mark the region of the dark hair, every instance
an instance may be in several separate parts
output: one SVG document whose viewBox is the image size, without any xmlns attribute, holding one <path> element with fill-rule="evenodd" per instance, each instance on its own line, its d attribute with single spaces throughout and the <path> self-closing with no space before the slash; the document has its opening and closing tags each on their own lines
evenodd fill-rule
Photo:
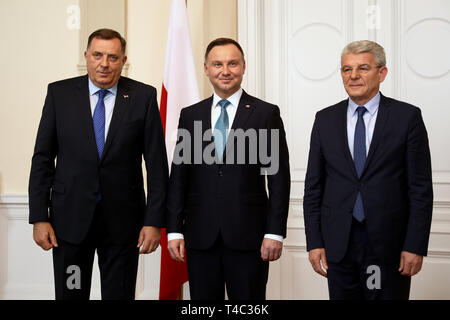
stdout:
<svg viewBox="0 0 450 320">
<path fill-rule="evenodd" d="M 234 45 L 238 48 L 242 55 L 242 59 L 244 59 L 244 54 L 243 50 L 238 42 L 232 39 L 228 38 L 219 38 L 214 40 L 208 45 L 208 46 L 205 53 L 205 61 L 206 63 L 209 54 L 212 49 L 217 46 L 222 46 L 230 44 Z"/>
<path fill-rule="evenodd" d="M 120 33 L 114 30 L 110 29 L 102 28 L 104 29 L 99 29 L 95 31 L 89 36 L 87 45 L 87 49 L 89 49 L 91 43 L 94 38 L 98 38 L 102 39 L 107 40 L 115 39 L 116 38 L 120 40 L 121 44 L 122 54 L 125 55 L 126 45 L 126 41 L 120 34 Z"/>
</svg>

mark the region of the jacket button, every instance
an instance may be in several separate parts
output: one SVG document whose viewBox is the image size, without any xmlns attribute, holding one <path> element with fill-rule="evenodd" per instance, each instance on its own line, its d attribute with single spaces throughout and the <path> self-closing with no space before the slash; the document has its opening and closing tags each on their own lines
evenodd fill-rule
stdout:
<svg viewBox="0 0 450 320">
<path fill-rule="evenodd" d="M 218 174 L 221 178 L 223 176 L 223 172 L 221 169 L 218 173 Z"/>
</svg>

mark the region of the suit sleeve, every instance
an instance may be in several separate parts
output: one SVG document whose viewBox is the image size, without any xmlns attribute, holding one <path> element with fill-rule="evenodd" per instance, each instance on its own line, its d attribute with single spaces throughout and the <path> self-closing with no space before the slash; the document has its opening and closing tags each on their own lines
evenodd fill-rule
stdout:
<svg viewBox="0 0 450 320">
<path fill-rule="evenodd" d="M 48 212 L 50 205 L 50 190 L 53 182 L 55 171 L 55 159 L 57 152 L 57 142 L 56 125 L 55 108 L 52 94 L 51 85 L 49 85 L 37 134 L 31 167 L 29 182 L 29 223 L 41 222 L 45 222 L 49 221 L 49 216 Z"/>
<path fill-rule="evenodd" d="M 156 90 L 153 89 L 145 120 L 144 141 L 144 157 L 147 174 L 147 205 L 144 220 L 144 226 L 164 227 L 166 223 L 165 214 L 168 178 L 168 168 L 164 134 L 156 97 Z"/>
<path fill-rule="evenodd" d="M 269 208 L 266 229 L 266 234 L 274 234 L 286 237 L 287 220 L 288 216 L 291 180 L 290 178 L 289 155 L 285 131 L 278 107 L 275 107 L 271 114 L 269 122 L 268 139 L 269 143 L 268 150 L 271 156 L 271 168 L 267 169 L 267 176 L 269 196 Z M 278 159 L 278 168 L 276 168 L 276 163 Z M 273 154 L 273 152 L 278 152 L 278 154 Z"/>
<path fill-rule="evenodd" d="M 183 211 L 185 200 L 187 172 L 187 164 L 182 161 L 177 161 L 177 159 L 184 159 L 183 149 L 189 147 L 188 144 L 183 144 L 183 137 L 180 131 L 185 129 L 184 122 L 184 111 L 182 108 L 180 115 L 176 147 L 175 146 L 173 161 L 171 166 L 171 170 L 169 182 L 169 189 L 167 207 L 167 217 L 168 221 L 167 226 L 167 233 L 183 233 L 183 219 L 184 221 Z"/>
<path fill-rule="evenodd" d="M 433 197 L 431 162 L 427 132 L 419 109 L 416 109 L 413 119 L 410 123 L 407 142 L 406 156 L 406 160 L 409 201 L 409 216 L 406 237 L 403 250 L 413 253 L 425 256 L 427 252 L 432 217 Z"/>
<path fill-rule="evenodd" d="M 319 122 L 317 114 L 312 130 L 308 163 L 305 181 L 304 200 L 303 205 L 305 229 L 308 251 L 319 248 L 324 248 L 321 230 L 321 205 L 324 187 L 325 171 L 325 161 L 322 152 L 319 131 Z"/>
</svg>

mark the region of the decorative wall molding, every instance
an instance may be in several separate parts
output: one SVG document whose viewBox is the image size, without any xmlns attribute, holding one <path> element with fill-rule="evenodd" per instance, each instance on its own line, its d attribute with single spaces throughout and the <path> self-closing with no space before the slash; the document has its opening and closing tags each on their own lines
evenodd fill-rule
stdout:
<svg viewBox="0 0 450 320">
<path fill-rule="evenodd" d="M 0 299 L 41 299 L 50 300 L 54 299 L 53 272 L 51 252 L 46 252 L 36 246 L 32 237 L 32 227 L 28 222 L 28 195 L 0 195 Z M 141 300 L 158 300 L 159 290 L 160 251 L 159 249 L 154 253 L 140 257 L 140 262 L 137 282 L 136 299 Z M 99 274 L 98 270 L 94 266 L 91 299 L 96 300 L 100 299 Z M 97 257 L 93 263 L 96 265 Z"/>
<path fill-rule="evenodd" d="M 0 299 L 54 299 L 51 259 L 51 254 L 38 249 L 32 240 L 31 227 L 28 223 L 28 197 L 24 195 L 0 195 L 0 269 Z M 288 223 L 288 235 L 284 242 L 283 258 L 276 264 L 271 264 L 271 271 L 268 286 L 268 296 L 272 299 L 319 299 L 326 298 L 324 284 L 319 277 L 309 275 L 310 267 L 307 257 L 302 206 L 304 202 L 300 199 L 291 199 Z M 450 201 L 441 201 L 434 204 L 436 213 L 434 216 L 428 255 L 425 261 L 433 265 L 440 263 L 445 265 L 450 263 Z M 141 256 L 137 283 L 136 300 L 153 300 L 158 298 L 159 290 L 158 276 L 160 268 L 160 251 L 153 256 Z M 32 259 L 34 266 L 29 272 L 39 275 L 35 283 L 28 275 L 23 282 L 17 275 L 16 267 L 22 268 L 24 266 L 17 265 L 18 259 L 17 255 L 11 254 L 21 250 L 21 258 L 20 262 L 26 264 Z M 302 268 L 301 272 L 312 277 L 309 287 L 312 291 L 298 291 L 305 285 L 296 286 L 293 281 L 285 278 L 291 274 L 296 275 L 297 271 L 295 266 Z M 94 267 L 94 272 L 91 299 L 95 300 L 100 299 L 99 279 Z M 23 243 L 7 243 L 21 237 Z M 12 274 L 8 275 L 8 268 L 12 268 Z M 185 297 L 189 298 L 187 285 Z M 304 275 L 300 277 L 304 282 Z"/>
<path fill-rule="evenodd" d="M 448 63 L 441 58 L 431 61 L 420 53 L 431 46 L 416 48 L 422 39 L 431 41 L 448 38 L 450 15 L 450 3 L 439 1 L 430 1 L 426 6 L 419 0 L 398 1 L 384 0 L 325 0 L 314 2 L 303 0 L 278 1 L 274 0 L 238 0 L 239 41 L 246 54 L 247 67 L 245 87 L 254 89 L 253 93 L 264 99 L 279 105 L 286 130 L 291 156 L 291 197 L 288 224 L 288 235 L 284 243 L 284 251 L 279 270 L 281 287 L 276 291 L 282 299 L 294 299 L 326 298 L 326 282 L 311 272 L 306 247 L 302 202 L 310 133 L 316 112 L 347 97 L 338 72 L 333 77 L 333 71 L 338 69 L 341 49 L 336 43 L 340 40 L 342 47 L 353 40 L 367 39 L 379 42 L 386 48 L 389 74 L 381 89 L 385 94 L 420 106 L 428 129 L 433 161 L 434 206 L 428 257 L 424 261 L 423 271 L 413 282 L 411 297 L 417 299 L 450 298 L 450 290 L 444 284 L 450 280 L 450 169 L 448 165 L 450 154 L 445 146 L 449 142 L 441 136 L 444 132 L 448 135 L 448 127 L 442 116 L 450 113 L 445 107 L 449 98 L 445 83 L 449 81 Z M 440 41 L 441 53 L 448 55 L 449 43 Z M 426 69 L 428 63 L 442 68 Z M 433 28 L 434 37 L 426 37 Z M 314 49 L 322 50 L 314 55 Z M 254 69 L 259 65 L 263 69 Z M 435 274 L 441 274 L 437 280 Z M 333 69 L 333 58 L 336 62 Z M 412 46 L 416 50 L 408 50 Z"/>
<path fill-rule="evenodd" d="M 264 78 L 263 74 L 264 70 L 264 22 L 263 15 L 265 2 L 258 0 L 251 0 L 247 1 L 238 1 L 238 20 L 239 32 L 238 39 L 247 57 L 251 57 L 251 59 L 246 59 L 246 75 L 243 80 L 242 87 L 251 94 L 261 97 L 264 97 Z"/>
<path fill-rule="evenodd" d="M 28 197 L 25 195 L 0 195 L 0 215 L 10 220 L 23 220 L 28 221 Z M 435 216 L 441 223 L 450 223 L 450 201 L 434 201 L 433 205 Z M 303 219 L 303 200 L 298 198 L 290 198 L 290 206 L 289 219 L 299 221 L 299 219 Z M 290 228 L 303 228 L 303 225 L 290 225 Z M 450 233 L 450 224 L 447 233 Z"/>
</svg>

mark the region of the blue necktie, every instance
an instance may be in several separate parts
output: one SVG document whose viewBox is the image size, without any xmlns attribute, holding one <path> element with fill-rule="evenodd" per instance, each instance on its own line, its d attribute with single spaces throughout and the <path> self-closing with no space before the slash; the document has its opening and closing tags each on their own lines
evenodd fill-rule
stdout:
<svg viewBox="0 0 450 320">
<path fill-rule="evenodd" d="M 105 109 L 104 98 L 109 91 L 104 89 L 98 91 L 98 101 L 94 110 L 93 119 L 94 129 L 96 141 L 99 158 L 101 158 L 104 146 L 105 140 Z"/>
<path fill-rule="evenodd" d="M 357 109 L 358 115 L 358 119 L 356 125 L 354 139 L 354 161 L 357 174 L 360 179 L 365 163 L 366 159 L 366 134 L 365 125 L 363 117 L 364 113 L 368 110 L 363 106 L 359 106 Z M 360 191 L 358 193 L 353 212 L 353 217 L 361 223 L 365 218 L 363 205 Z"/>
<path fill-rule="evenodd" d="M 93 116 L 93 120 L 94 130 L 99 157 L 100 159 L 104 148 L 105 138 L 105 111 L 104 98 L 109 91 L 104 89 L 98 90 L 98 101 L 95 108 Z M 102 198 L 99 190 L 96 201 L 99 202 Z"/>
<path fill-rule="evenodd" d="M 223 153 L 226 145 L 227 135 L 227 131 L 229 128 L 229 121 L 228 114 L 226 108 L 230 103 L 228 100 L 221 100 L 217 103 L 221 108 L 221 113 L 215 125 L 213 133 L 216 147 L 216 150 L 219 160 L 222 161 Z"/>
</svg>

